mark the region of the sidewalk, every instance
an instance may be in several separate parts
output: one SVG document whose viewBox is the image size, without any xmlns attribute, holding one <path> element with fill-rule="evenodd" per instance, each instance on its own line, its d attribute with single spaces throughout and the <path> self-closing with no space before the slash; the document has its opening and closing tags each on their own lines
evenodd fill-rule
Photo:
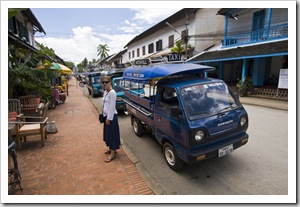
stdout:
<svg viewBox="0 0 300 207">
<path fill-rule="evenodd" d="M 64 104 L 57 105 L 56 109 L 50 109 L 48 112 L 49 121 L 55 121 L 58 131 L 56 134 L 48 134 L 44 147 L 40 148 L 40 137 L 36 137 L 32 136 L 27 138 L 27 142 L 22 142 L 22 150 L 17 151 L 20 171 L 22 176 L 22 183 L 23 191 L 17 191 L 16 195 L 147 195 L 153 193 L 133 163 L 122 148 L 118 151 L 116 159 L 109 163 L 104 162 L 107 155 L 104 154 L 107 148 L 102 140 L 102 126 L 98 120 L 98 112 L 80 88 L 76 86 L 76 81 L 74 77 L 69 81 L 69 95 Z"/>
<path fill-rule="evenodd" d="M 267 98 L 260 96 L 249 96 L 245 97 L 241 97 L 239 98 L 240 102 L 244 105 L 253 105 L 260 106 L 277 109 L 284 110 L 288 110 L 288 100 L 280 99 Z"/>
</svg>

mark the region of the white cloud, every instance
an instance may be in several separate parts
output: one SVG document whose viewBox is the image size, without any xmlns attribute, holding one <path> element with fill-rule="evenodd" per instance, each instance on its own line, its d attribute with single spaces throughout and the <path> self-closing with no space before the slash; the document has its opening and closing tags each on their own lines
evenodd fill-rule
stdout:
<svg viewBox="0 0 300 207">
<path fill-rule="evenodd" d="M 42 38 L 36 37 L 37 41 L 46 45 L 50 48 L 54 49 L 56 54 L 60 57 L 66 61 L 71 61 L 77 64 L 81 62 L 85 57 L 90 61 L 93 59 L 97 59 L 97 46 L 100 44 L 106 44 L 98 38 L 90 27 L 78 27 L 72 29 L 73 35 L 67 38 L 60 38 L 46 37 Z"/>
<path fill-rule="evenodd" d="M 135 34 L 120 34 L 112 35 L 104 34 L 100 34 L 100 36 L 107 39 L 108 40 L 106 44 L 108 45 L 110 50 L 109 54 L 113 54 L 117 52 L 119 52 L 123 50 L 125 45 L 137 35 Z"/>
<path fill-rule="evenodd" d="M 111 25 L 111 27 L 104 27 L 100 25 L 95 28 L 87 27 L 77 27 L 72 29 L 72 35 L 69 37 L 36 37 L 36 41 L 44 44 L 50 48 L 54 49 L 56 54 L 60 57 L 66 61 L 71 61 L 77 64 L 81 62 L 86 58 L 90 61 L 94 59 L 98 59 L 97 54 L 97 46 L 100 44 L 106 44 L 109 46 L 109 50 L 108 54 L 111 55 L 124 49 L 124 46 L 136 36 L 144 31 L 149 28 L 152 24 L 156 23 L 180 10 L 180 8 L 164 8 L 160 9 L 146 8 L 140 9 L 132 9 L 136 12 L 133 18 L 129 20 L 125 20 L 122 24 L 118 25 Z M 116 27 L 118 32 L 113 34 L 109 34 L 105 32 L 111 33 Z M 95 32 L 97 31 L 101 31 L 101 33 Z"/>
<path fill-rule="evenodd" d="M 136 11 L 135 15 L 133 18 L 133 20 L 137 20 L 143 22 L 143 23 L 145 22 L 149 24 L 158 23 L 159 21 L 164 19 L 180 10 L 180 8 L 140 8 L 133 8 L 132 10 Z"/>
<path fill-rule="evenodd" d="M 118 30 L 120 30 L 126 33 L 139 33 L 143 31 L 145 29 L 141 26 L 138 26 L 138 24 L 128 21 L 130 20 L 125 20 L 124 22 L 125 26 L 120 26 L 119 25 Z"/>
</svg>

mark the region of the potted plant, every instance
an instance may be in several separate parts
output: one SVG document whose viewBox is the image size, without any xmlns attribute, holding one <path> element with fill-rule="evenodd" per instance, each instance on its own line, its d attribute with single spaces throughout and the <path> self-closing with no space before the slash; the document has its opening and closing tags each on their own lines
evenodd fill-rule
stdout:
<svg viewBox="0 0 300 207">
<path fill-rule="evenodd" d="M 248 95 L 248 93 L 252 91 L 253 89 L 253 82 L 251 77 L 246 77 L 245 76 L 244 81 L 240 80 L 238 81 L 237 86 L 238 91 L 239 95 L 240 96 L 242 97 Z"/>
</svg>

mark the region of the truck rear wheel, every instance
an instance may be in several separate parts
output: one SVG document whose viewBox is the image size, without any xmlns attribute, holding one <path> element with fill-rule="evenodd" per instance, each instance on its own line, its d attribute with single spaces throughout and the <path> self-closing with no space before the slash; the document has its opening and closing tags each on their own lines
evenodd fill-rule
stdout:
<svg viewBox="0 0 300 207">
<path fill-rule="evenodd" d="M 163 151 L 165 159 L 169 167 L 175 171 L 177 171 L 181 169 L 184 165 L 184 162 L 178 157 L 176 152 L 173 146 L 168 142 L 165 142 L 163 146 Z"/>
<path fill-rule="evenodd" d="M 137 118 L 133 117 L 133 125 L 132 123 L 134 132 L 137 136 L 142 136 L 144 132 L 144 131 L 143 127 L 141 123 Z"/>
</svg>

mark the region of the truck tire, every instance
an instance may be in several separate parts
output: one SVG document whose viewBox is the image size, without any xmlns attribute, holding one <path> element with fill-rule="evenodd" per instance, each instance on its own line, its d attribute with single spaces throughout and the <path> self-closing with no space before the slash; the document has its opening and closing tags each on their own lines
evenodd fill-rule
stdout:
<svg viewBox="0 0 300 207">
<path fill-rule="evenodd" d="M 177 171 L 181 169 L 184 165 L 184 162 L 178 157 L 176 152 L 173 146 L 168 142 L 165 142 L 163 146 L 163 151 L 164 157 L 169 167 L 175 171 Z"/>
<path fill-rule="evenodd" d="M 141 136 L 143 135 L 144 131 L 143 127 L 140 121 L 135 117 L 133 117 L 133 123 L 132 121 L 133 130 L 136 135 L 140 137 Z"/>
</svg>

